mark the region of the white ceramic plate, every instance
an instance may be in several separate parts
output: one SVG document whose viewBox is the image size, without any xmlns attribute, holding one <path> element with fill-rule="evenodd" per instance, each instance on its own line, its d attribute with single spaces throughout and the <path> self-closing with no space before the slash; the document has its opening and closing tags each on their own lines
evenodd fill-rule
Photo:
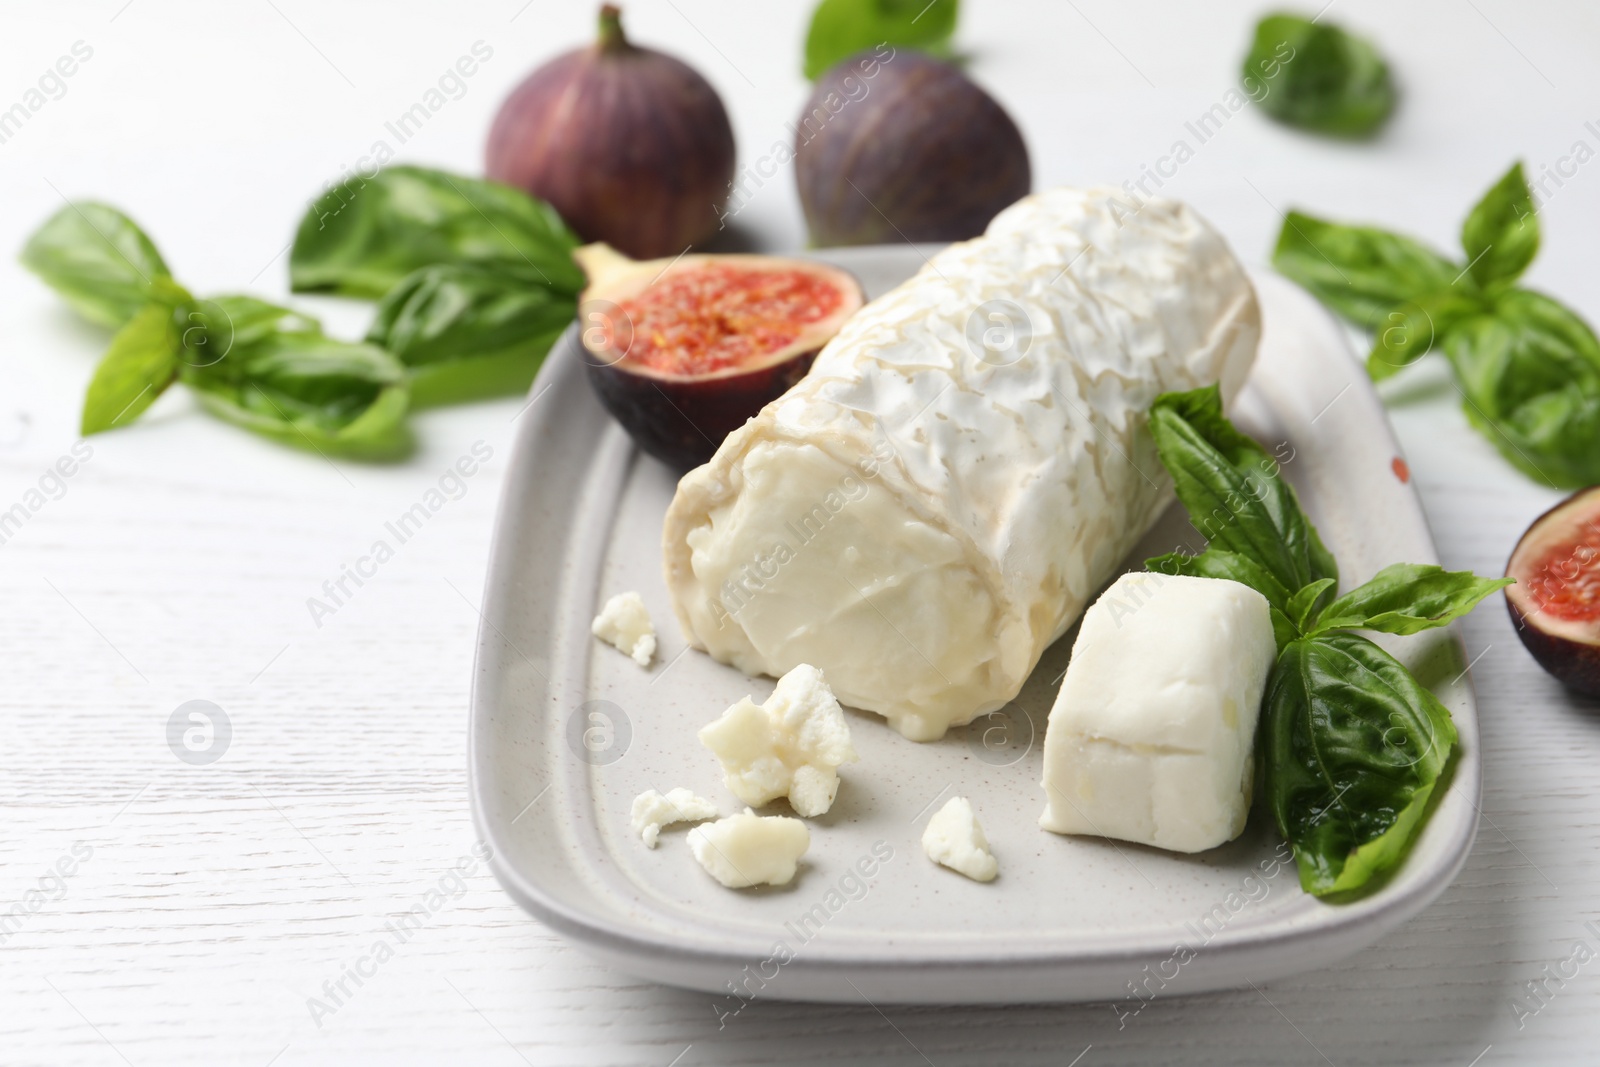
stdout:
<svg viewBox="0 0 1600 1067">
<path fill-rule="evenodd" d="M 686 649 L 662 582 L 660 528 L 677 479 L 637 450 L 592 398 L 570 331 L 541 371 L 520 428 L 495 532 L 477 652 L 471 715 L 471 787 L 475 818 L 504 888 L 539 919 L 617 968 L 649 979 L 723 994 L 729 1012 L 746 996 L 806 1000 L 967 1003 L 1105 999 L 1137 1009 L 1136 997 L 1217 989 L 1324 966 L 1364 946 L 1421 909 L 1449 884 L 1474 840 L 1480 785 L 1477 718 L 1459 640 L 1448 631 L 1388 643 L 1451 708 L 1462 748 L 1454 774 L 1411 855 L 1385 887 L 1356 903 L 1333 906 L 1304 895 L 1266 812 L 1258 805 L 1241 840 L 1195 857 L 1039 830 L 1042 730 L 1075 630 L 1050 649 L 1011 710 L 925 745 L 906 741 L 871 714 L 848 712 L 861 762 L 847 766 L 834 809 L 812 823 L 812 846 L 791 886 L 729 892 L 694 863 L 678 826 L 650 851 L 628 830 L 631 800 L 643 790 L 684 786 L 739 811 L 694 732 L 746 693 L 764 700 L 773 686 Z M 1306 294 L 1275 276 L 1257 276 L 1266 329 L 1259 361 L 1238 407 L 1241 426 L 1287 459 L 1284 468 L 1339 561 L 1346 588 L 1394 561 L 1436 562 L 1435 550 L 1379 402 L 1336 325 Z M 935 803 L 957 793 L 973 799 L 1001 866 L 998 881 L 980 885 L 933 864 L 920 852 L 920 832 Z M 649 672 L 590 636 L 588 623 L 609 594 L 639 589 L 662 633 L 659 660 Z M 856 272 L 871 296 L 884 292 L 922 266 L 924 251 L 903 246 L 829 252 L 820 257 Z M 1129 559 L 1130 566 L 1173 546 L 1188 527 L 1176 506 Z"/>
</svg>

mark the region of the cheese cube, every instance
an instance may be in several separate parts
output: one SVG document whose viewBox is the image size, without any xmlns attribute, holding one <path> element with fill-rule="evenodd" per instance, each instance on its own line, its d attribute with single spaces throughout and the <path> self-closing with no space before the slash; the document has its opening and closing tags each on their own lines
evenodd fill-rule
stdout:
<svg viewBox="0 0 1600 1067">
<path fill-rule="evenodd" d="M 688 844 L 695 859 L 725 887 L 742 888 L 760 884 L 784 885 L 794 878 L 798 860 L 809 847 L 809 831 L 800 819 L 778 816 L 761 818 L 747 808 L 745 812 L 693 828 L 688 835 Z"/>
<path fill-rule="evenodd" d="M 1203 851 L 1233 839 L 1244 829 L 1253 786 L 1253 744 L 1263 693 L 1277 652 L 1268 602 L 1259 592 L 1234 581 L 1144 572 L 1123 575 L 1087 611 L 1045 733 L 1043 782 L 1047 803 L 1039 825 L 1052 832 L 1109 837 L 1187 853 Z"/>
</svg>

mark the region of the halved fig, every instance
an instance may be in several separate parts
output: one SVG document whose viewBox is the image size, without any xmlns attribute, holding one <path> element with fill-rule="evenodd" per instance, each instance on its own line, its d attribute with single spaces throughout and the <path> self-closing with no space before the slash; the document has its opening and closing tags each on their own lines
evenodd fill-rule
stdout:
<svg viewBox="0 0 1600 1067">
<path fill-rule="evenodd" d="M 860 285 L 848 272 L 815 261 L 754 255 L 685 255 L 673 260 L 633 261 L 601 243 L 577 249 L 576 258 L 590 279 L 579 305 L 579 324 L 589 380 L 606 410 L 621 423 L 644 451 L 681 470 L 706 462 L 725 437 L 801 379 L 818 351 L 865 301 Z"/>
<path fill-rule="evenodd" d="M 1507 565 L 1507 575 L 1517 582 L 1505 589 L 1508 608 L 1524 645 L 1546 671 L 1577 692 L 1600 696 L 1600 486 L 1581 490 L 1537 519 L 1522 536 Z"/>
</svg>

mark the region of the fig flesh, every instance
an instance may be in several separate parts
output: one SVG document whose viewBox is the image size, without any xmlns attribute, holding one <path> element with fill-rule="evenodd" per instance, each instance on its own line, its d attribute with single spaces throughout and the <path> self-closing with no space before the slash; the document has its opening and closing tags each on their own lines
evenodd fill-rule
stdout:
<svg viewBox="0 0 1600 1067">
<path fill-rule="evenodd" d="M 487 177 L 521 188 L 548 202 L 584 240 L 604 242 L 640 258 L 675 255 L 718 231 L 734 175 L 735 143 L 728 115 L 716 91 L 701 75 L 676 58 L 631 44 L 622 33 L 619 9 L 609 4 L 601 8 L 599 39 L 595 45 L 561 55 L 533 72 L 506 98 L 491 127 L 486 154 Z"/>
<path fill-rule="evenodd" d="M 579 302 L 578 327 L 589 380 L 603 405 L 646 452 L 681 470 L 706 462 L 725 437 L 803 378 L 817 352 L 865 301 L 858 280 L 841 269 L 810 260 L 753 255 L 690 255 L 654 261 L 634 261 L 601 244 L 582 247 L 574 254 L 590 281 Z"/>
<path fill-rule="evenodd" d="M 796 126 L 795 162 L 797 186 L 814 246 L 963 240 L 979 236 L 996 213 L 1030 192 L 1031 174 L 1027 151 L 1018 128 L 1002 107 L 954 66 L 915 52 L 878 49 L 843 60 L 820 78 Z"/>
<path fill-rule="evenodd" d="M 1573 690 L 1589 695 L 1600 695 L 1600 486 L 1581 490 L 1534 521 L 1518 543 L 1507 565 L 1507 575 L 1517 580 L 1504 593 L 1519 636 L 1541 667 Z"/>
</svg>

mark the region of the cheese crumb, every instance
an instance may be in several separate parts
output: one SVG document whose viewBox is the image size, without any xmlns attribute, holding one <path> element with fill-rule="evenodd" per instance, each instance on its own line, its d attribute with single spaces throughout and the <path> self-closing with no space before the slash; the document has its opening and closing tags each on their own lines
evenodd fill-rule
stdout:
<svg viewBox="0 0 1600 1067">
<path fill-rule="evenodd" d="M 646 607 L 638 592 L 629 591 L 611 597 L 593 621 L 591 627 L 592 633 L 631 657 L 642 667 L 649 667 L 657 646 L 657 638 Z"/>
<path fill-rule="evenodd" d="M 674 788 L 665 795 L 651 789 L 635 798 L 631 811 L 632 830 L 641 836 L 646 846 L 653 849 L 657 845 L 660 831 L 665 825 L 681 822 L 696 822 L 716 818 L 718 814 L 715 802 L 696 796 L 689 788 Z"/>
<path fill-rule="evenodd" d="M 989 852 L 989 844 L 969 800 L 963 797 L 953 797 L 931 818 L 922 836 L 922 845 L 927 857 L 978 882 L 991 882 L 998 873 L 997 859 Z"/>
<path fill-rule="evenodd" d="M 839 787 L 838 765 L 857 760 L 843 712 L 819 669 L 803 663 L 782 676 L 767 703 L 758 705 L 747 696 L 698 732 L 701 742 L 716 755 L 724 772 L 726 785 L 744 803 L 757 807 L 786 795 L 795 811 L 806 818 L 822 814 L 830 809 Z"/>
<path fill-rule="evenodd" d="M 809 847 L 809 831 L 801 820 L 788 817 L 760 817 L 747 807 L 746 812 L 693 828 L 686 838 L 694 857 L 711 875 L 727 888 L 742 888 L 760 884 L 784 885 L 793 879 L 799 859 Z"/>
</svg>

